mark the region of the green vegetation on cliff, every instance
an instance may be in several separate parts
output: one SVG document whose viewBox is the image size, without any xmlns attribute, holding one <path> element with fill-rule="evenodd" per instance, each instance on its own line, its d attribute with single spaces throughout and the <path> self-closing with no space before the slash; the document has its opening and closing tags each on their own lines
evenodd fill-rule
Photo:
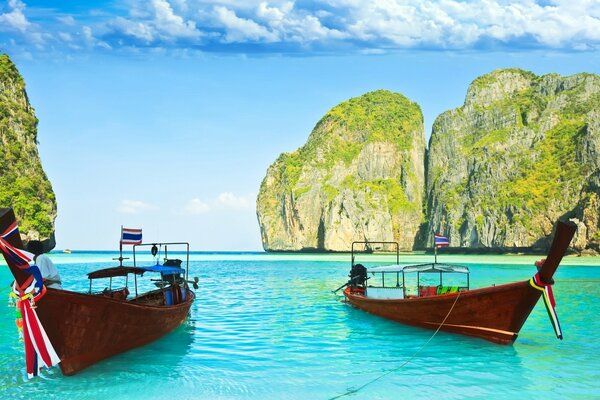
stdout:
<svg viewBox="0 0 600 400">
<path fill-rule="evenodd" d="M 345 250 L 352 240 L 397 240 L 404 249 L 431 247 L 433 231 L 448 235 L 452 246 L 500 248 L 545 246 L 557 218 L 571 218 L 580 228 L 573 242 L 577 250 L 600 250 L 600 77 L 593 74 L 581 74 L 565 77 L 555 74 L 540 76 L 518 69 L 502 69 L 475 79 L 468 89 L 464 106 L 442 113 L 434 122 L 427 160 L 426 199 L 423 193 L 423 121 L 419 107 L 402 95 L 381 90 L 348 100 L 334 107 L 317 123 L 306 144 L 295 152 L 282 154 L 266 174 L 257 201 L 257 211 L 265 250 Z M 426 215 L 421 212 L 424 203 Z"/>
<path fill-rule="evenodd" d="M 0 140 L 2 144 L 0 148 L 0 207 L 12 207 L 19 221 L 21 233 L 37 237 L 43 240 L 51 237 L 54 232 L 54 220 L 56 216 L 56 200 L 50 184 L 41 166 L 37 150 L 37 120 L 27 98 L 24 81 L 12 61 L 5 55 L 0 55 Z"/>
<path fill-rule="evenodd" d="M 402 95 L 384 90 L 378 90 L 343 102 L 330 110 L 316 125 L 305 146 L 294 152 L 286 154 L 281 158 L 286 168 L 287 183 L 291 188 L 297 184 L 303 165 L 310 164 L 329 170 L 341 160 L 347 166 L 355 159 L 366 143 L 386 141 L 393 143 L 399 151 L 407 151 L 413 143 L 412 132 L 423 124 L 422 114 L 419 106 Z"/>
<path fill-rule="evenodd" d="M 343 102 L 329 110 L 317 123 L 304 146 L 294 152 L 282 154 L 270 168 L 261 186 L 257 202 L 257 210 L 265 250 L 298 250 L 308 248 L 327 250 L 346 250 L 353 239 L 362 238 L 373 240 L 400 240 L 404 249 L 412 249 L 416 231 L 423 218 L 422 209 L 425 146 L 422 114 L 419 106 L 400 94 L 382 90 L 378 90 Z"/>
<path fill-rule="evenodd" d="M 466 243 L 470 246 L 498 247 L 529 246 L 547 235 L 554 221 L 565 214 L 574 216 L 588 178 L 597 170 L 598 133 L 595 113 L 600 109 L 600 77 L 592 74 L 579 74 L 568 77 L 552 74 L 538 77 L 527 71 L 507 69 L 496 71 L 476 79 L 469 88 L 465 106 L 442 114 L 435 122 L 430 147 L 428 182 L 429 230 L 446 230 L 446 234 L 453 236 L 455 243 Z"/>
</svg>

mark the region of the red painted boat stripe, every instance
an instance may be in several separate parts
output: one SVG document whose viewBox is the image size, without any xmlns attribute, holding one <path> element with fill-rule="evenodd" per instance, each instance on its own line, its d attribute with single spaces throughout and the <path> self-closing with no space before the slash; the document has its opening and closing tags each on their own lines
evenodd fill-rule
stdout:
<svg viewBox="0 0 600 400">
<path fill-rule="evenodd" d="M 499 333 L 512 336 L 517 334 L 516 332 L 506 331 L 497 329 L 482 327 L 466 325 L 461 325 L 451 324 L 445 323 L 444 326 L 456 327 L 463 328 L 467 328 L 471 329 L 488 331 L 493 332 Z M 424 322 L 432 325 L 439 325 L 439 323 L 428 322 Z"/>
</svg>

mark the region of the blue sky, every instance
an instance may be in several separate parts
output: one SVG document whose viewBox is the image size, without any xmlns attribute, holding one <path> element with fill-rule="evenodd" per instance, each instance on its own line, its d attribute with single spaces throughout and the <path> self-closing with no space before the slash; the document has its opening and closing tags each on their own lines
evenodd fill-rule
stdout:
<svg viewBox="0 0 600 400">
<path fill-rule="evenodd" d="M 120 226 L 141 227 L 147 240 L 188 240 L 196 250 L 261 250 L 260 235 L 255 213 L 255 198 L 267 168 L 283 151 L 293 151 L 304 143 L 318 119 L 338 102 L 381 88 L 400 92 L 421 105 L 425 119 L 427 137 L 437 114 L 462 104 L 468 84 L 478 76 L 501 67 L 521 67 L 540 74 L 555 72 L 565 75 L 581 72 L 600 73 L 600 3 L 596 1 L 407 1 L 393 0 L 364 2 L 353 0 L 306 1 L 203 1 L 185 0 L 56 2 L 11 0 L 0 3 L 0 50 L 10 55 L 26 80 L 29 97 L 39 119 L 39 152 L 58 199 L 57 248 L 116 249 Z"/>
</svg>

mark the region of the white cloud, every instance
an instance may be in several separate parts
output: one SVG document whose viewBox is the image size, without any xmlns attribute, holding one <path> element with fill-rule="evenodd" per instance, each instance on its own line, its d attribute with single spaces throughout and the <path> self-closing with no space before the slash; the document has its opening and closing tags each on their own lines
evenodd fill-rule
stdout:
<svg viewBox="0 0 600 400">
<path fill-rule="evenodd" d="M 19 31 L 24 33 L 31 24 L 27 19 L 24 14 L 25 4 L 19 0 L 9 0 L 8 5 L 11 11 L 6 13 L 0 14 L 0 30 L 3 30 L 2 27 Z"/>
<path fill-rule="evenodd" d="M 314 42 L 351 39 L 367 42 L 370 48 L 469 48 L 484 40 L 518 45 L 520 41 L 529 46 L 532 41 L 543 47 L 581 47 L 582 42 L 600 42 L 600 3 L 591 1 L 575 2 L 558 1 L 551 5 L 540 5 L 534 1 L 475 0 L 468 2 L 452 0 L 374 0 L 367 2 L 352 0 L 324 0 L 311 3 L 311 8 L 302 8 L 292 1 L 268 2 L 262 1 L 255 5 L 241 4 L 234 2 L 206 2 L 210 4 L 218 3 L 214 7 L 213 20 L 208 25 L 224 28 L 225 42 L 276 42 L 305 44 Z M 335 21 L 335 27 L 327 25 L 324 21 Z"/>
<path fill-rule="evenodd" d="M 268 30 L 267 28 L 250 19 L 239 18 L 234 11 L 222 6 L 218 6 L 214 8 L 214 13 L 216 20 L 226 29 L 225 40 L 227 42 L 245 42 L 250 41 L 254 42 L 263 40 L 267 42 L 274 42 L 280 40 L 277 34 Z"/>
<path fill-rule="evenodd" d="M 132 21 L 122 17 L 117 17 L 113 22 L 112 20 L 112 25 L 119 30 L 124 34 L 147 42 L 150 42 L 155 38 L 151 27 L 144 23 Z"/>
<path fill-rule="evenodd" d="M 231 210 L 239 211 L 255 209 L 255 195 L 240 196 L 230 192 L 222 192 L 214 198 L 210 200 L 203 200 L 199 198 L 193 198 L 185 205 L 182 211 L 183 214 L 192 215 L 200 215 L 215 211 L 217 212 Z"/>
<path fill-rule="evenodd" d="M 255 196 L 238 196 L 230 192 L 220 193 L 215 202 L 220 206 L 226 208 L 242 210 L 243 209 L 254 209 L 255 205 Z"/>
<path fill-rule="evenodd" d="M 180 16 L 175 14 L 169 2 L 165 0 L 153 0 L 154 14 L 154 25 L 157 31 L 163 34 L 170 38 L 196 38 L 200 36 L 200 32 L 196 28 L 195 22 L 190 20 L 186 21 Z"/>
<path fill-rule="evenodd" d="M 209 204 L 204 202 L 198 198 L 194 198 L 188 202 L 184 208 L 184 213 L 191 215 L 197 215 L 204 214 L 210 211 L 211 208 Z"/>
<path fill-rule="evenodd" d="M 519 1 L 485 0 L 478 0 L 466 2 L 457 0 L 374 0 L 367 3 L 353 0 L 330 0 L 326 3 L 335 9 L 336 15 L 344 17 L 344 27 L 340 28 L 353 38 L 369 42 L 370 46 L 387 43 L 393 47 L 407 47 L 468 48 L 483 40 L 491 40 L 519 45 L 519 41 L 529 42 L 533 39 L 540 47 L 567 47 L 573 48 L 583 42 L 598 42 L 600 38 L 600 3 L 592 1 L 556 1 L 551 5 L 540 5 L 532 0 Z"/>
<path fill-rule="evenodd" d="M 261 2 L 256 9 L 256 16 L 271 28 L 273 32 L 276 32 L 278 37 L 286 41 L 300 43 L 304 43 L 326 39 L 338 39 L 347 37 L 348 35 L 336 29 L 331 29 L 323 26 L 320 19 L 321 16 L 328 16 L 330 13 L 324 13 L 319 10 L 315 10 L 313 15 L 305 11 L 294 10 L 294 3 L 288 1 L 283 3 L 280 7 L 270 6 L 265 2 Z"/>
<path fill-rule="evenodd" d="M 129 0 L 130 9 L 126 15 L 111 14 L 111 9 L 96 12 L 88 10 L 84 24 L 73 16 L 59 10 L 45 20 L 38 17 L 35 24 L 26 19 L 26 7 L 22 0 L 9 0 L 0 10 L 0 45 L 10 45 L 13 38 L 16 46 L 30 43 L 38 47 L 59 42 L 75 49 L 103 48 L 107 49 L 134 48 L 138 51 L 161 51 L 165 49 L 189 49 L 191 45 L 207 51 L 226 50 L 234 42 L 241 53 L 249 51 L 282 52 L 315 48 L 331 51 L 385 52 L 391 49 L 419 48 L 430 49 L 466 49 L 505 46 L 514 50 L 536 48 L 594 51 L 600 47 L 600 0 L 555 0 L 542 2 L 531 0 L 318 0 L 306 2 L 281 0 Z M 28 9 L 32 15 L 40 15 L 42 9 Z M 142 42 L 146 47 L 135 47 Z"/>
<path fill-rule="evenodd" d="M 293 2 L 285 2 L 280 8 L 274 7 L 270 7 L 267 2 L 261 2 L 258 7 L 257 15 L 261 18 L 271 21 L 271 25 L 275 25 L 277 21 L 278 22 L 282 22 L 286 17 L 293 9 Z"/>
<path fill-rule="evenodd" d="M 56 18 L 61 23 L 67 26 L 75 26 L 76 24 L 74 17 L 70 16 L 61 16 Z"/>
<path fill-rule="evenodd" d="M 140 8 L 135 8 L 130 11 L 129 19 L 119 16 L 110 21 L 110 26 L 115 30 L 124 34 L 149 43 L 155 40 L 160 40 L 168 42 L 172 42 L 181 39 L 195 39 L 200 37 L 201 33 L 196 27 L 196 23 L 191 20 L 186 20 L 181 16 L 176 14 L 170 4 L 167 0 L 153 0 L 148 3 L 144 2 Z"/>
<path fill-rule="evenodd" d="M 126 199 L 121 201 L 120 205 L 118 206 L 117 211 L 124 214 L 138 214 L 143 213 L 147 211 L 155 210 L 159 207 L 137 200 L 128 200 Z"/>
<path fill-rule="evenodd" d="M 72 40 L 72 36 L 68 33 L 63 32 L 59 32 L 57 35 L 59 39 L 65 42 L 71 42 Z"/>
<path fill-rule="evenodd" d="M 85 42 L 91 43 L 95 42 L 95 39 L 93 35 L 92 28 L 91 28 L 88 26 L 83 26 L 82 29 L 82 36 Z"/>
</svg>

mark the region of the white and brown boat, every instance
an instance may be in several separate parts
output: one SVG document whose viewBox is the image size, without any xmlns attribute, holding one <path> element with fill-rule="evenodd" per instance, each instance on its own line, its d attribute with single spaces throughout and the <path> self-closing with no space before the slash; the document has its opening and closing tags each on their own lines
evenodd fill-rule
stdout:
<svg viewBox="0 0 600 400">
<path fill-rule="evenodd" d="M 545 262 L 538 263 L 538 271 L 530 280 L 476 289 L 469 288 L 469 271 L 467 267 L 436 263 L 415 265 L 400 265 L 398 252 L 396 264 L 369 268 L 354 263 L 355 257 L 353 243 L 352 266 L 349 280 L 344 286 L 344 296 L 351 305 L 367 312 L 402 323 L 425 328 L 442 330 L 481 338 L 500 344 L 509 344 L 515 341 L 523 325 L 539 299 L 543 297 L 558 338 L 563 338 L 555 311 L 551 286 L 554 282 L 552 278 L 560 263 L 576 230 L 576 226 L 569 222 L 558 222 L 554 238 Z"/>
<path fill-rule="evenodd" d="M 63 374 L 72 375 L 93 364 L 106 358 L 149 343 L 172 331 L 185 321 L 196 295 L 188 286 L 189 244 L 185 243 L 147 244 L 155 249 L 165 245 L 185 245 L 187 250 L 186 268 L 181 268 L 181 260 L 165 259 L 165 264 L 146 267 L 114 267 L 89 273 L 90 287 L 88 294 L 65 290 L 43 288 L 43 296 L 38 296 L 34 306 L 37 317 L 58 357 Z M 12 209 L 0 209 L 0 233 L 3 232 L 0 248 L 14 277 L 17 288 L 27 286 L 31 278 L 23 263 L 14 257 L 14 249 L 23 249 L 23 244 L 16 228 L 15 216 Z M 136 293 L 138 276 L 152 272 L 160 274 L 160 278 L 155 279 L 158 289 L 140 294 Z M 94 293 L 92 282 L 99 279 L 108 279 L 109 283 L 106 289 Z M 135 292 L 129 295 L 130 276 L 134 276 Z M 114 283 L 124 279 L 125 284 L 116 288 Z"/>
</svg>

